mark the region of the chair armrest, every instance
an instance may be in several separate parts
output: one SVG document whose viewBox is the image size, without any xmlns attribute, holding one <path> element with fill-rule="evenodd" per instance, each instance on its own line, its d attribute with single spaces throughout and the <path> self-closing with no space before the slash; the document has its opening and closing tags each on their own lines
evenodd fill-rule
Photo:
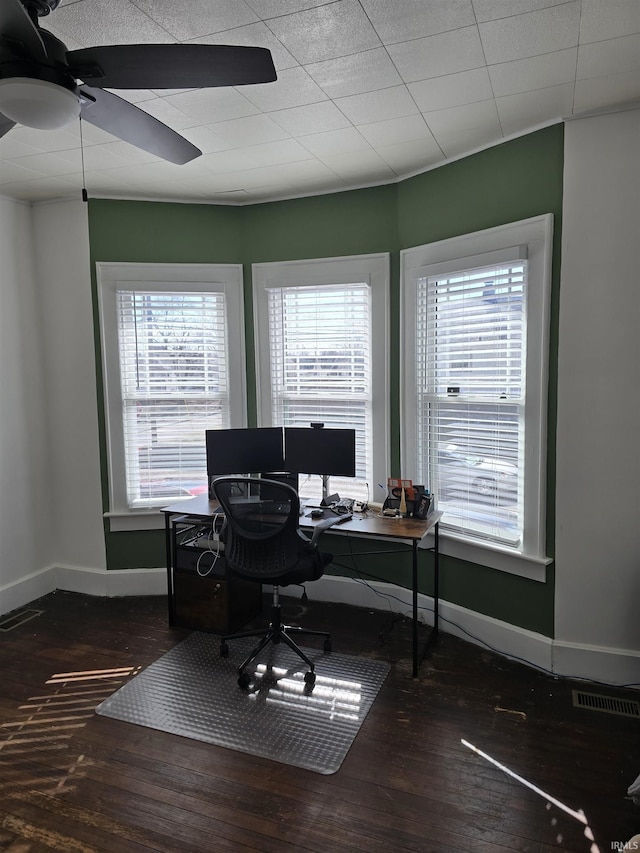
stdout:
<svg viewBox="0 0 640 853">
<path fill-rule="evenodd" d="M 322 533 L 329 528 L 337 524 L 342 523 L 350 518 L 350 515 L 337 515 L 332 518 L 326 518 L 317 523 L 314 527 L 312 537 L 308 546 L 311 548 L 315 547 L 317 541 Z"/>
</svg>

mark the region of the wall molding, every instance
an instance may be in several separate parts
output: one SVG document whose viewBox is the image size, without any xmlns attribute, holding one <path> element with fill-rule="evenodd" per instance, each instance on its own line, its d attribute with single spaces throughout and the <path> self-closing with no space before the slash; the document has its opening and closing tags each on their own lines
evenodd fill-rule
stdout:
<svg viewBox="0 0 640 853">
<path fill-rule="evenodd" d="M 640 662 L 640 651 L 590 646 L 561 642 L 445 601 L 440 601 L 440 631 L 560 677 L 585 679 L 615 686 L 636 685 Z M 54 565 L 0 589 L 3 613 L 8 613 L 56 590 L 62 590 L 103 597 L 167 595 L 167 568 L 107 570 L 64 565 Z M 412 603 L 411 590 L 382 582 L 364 582 L 340 576 L 325 575 L 307 588 L 308 595 L 313 599 L 411 615 Z M 433 625 L 433 598 L 419 593 L 418 602 L 420 619 L 426 625 Z"/>
</svg>

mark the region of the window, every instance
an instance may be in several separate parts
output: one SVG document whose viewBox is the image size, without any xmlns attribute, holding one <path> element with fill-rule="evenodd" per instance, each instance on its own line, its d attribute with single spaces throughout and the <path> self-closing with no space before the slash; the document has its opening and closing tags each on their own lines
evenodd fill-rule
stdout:
<svg viewBox="0 0 640 853">
<path fill-rule="evenodd" d="M 121 265 L 97 264 L 98 270 L 109 468 L 110 515 L 116 516 L 151 510 L 207 491 L 205 430 L 245 425 L 244 354 L 242 327 L 242 267 L 234 266 Z"/>
<path fill-rule="evenodd" d="M 405 351 L 403 370 L 403 474 L 430 486 L 443 513 L 441 530 L 462 545 L 456 552 L 462 557 L 520 573 L 526 561 L 532 563 L 531 576 L 540 576 L 534 564 L 545 564 L 546 379 L 552 219 L 550 215 L 402 252 L 402 287 Z M 488 548 L 500 553 L 492 563 Z"/>
<path fill-rule="evenodd" d="M 388 271 L 388 255 L 375 255 L 333 259 L 253 265 L 259 414 L 262 425 L 308 427 L 311 422 L 323 422 L 326 428 L 354 428 L 356 432 L 356 480 L 331 479 L 331 489 L 346 497 L 374 500 L 374 484 L 386 482 L 387 471 Z M 317 477 L 300 477 L 300 491 L 303 497 L 318 497 L 321 493 L 321 479 Z"/>
</svg>

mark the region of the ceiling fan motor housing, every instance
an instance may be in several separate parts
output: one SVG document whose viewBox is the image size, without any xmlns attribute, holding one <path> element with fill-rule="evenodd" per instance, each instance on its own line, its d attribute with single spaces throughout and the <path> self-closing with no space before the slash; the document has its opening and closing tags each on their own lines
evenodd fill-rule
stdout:
<svg viewBox="0 0 640 853">
<path fill-rule="evenodd" d="M 31 17 L 35 15 L 38 17 L 43 17 L 49 14 L 56 9 L 59 4 L 60 0 L 22 0 L 23 5 Z"/>
</svg>

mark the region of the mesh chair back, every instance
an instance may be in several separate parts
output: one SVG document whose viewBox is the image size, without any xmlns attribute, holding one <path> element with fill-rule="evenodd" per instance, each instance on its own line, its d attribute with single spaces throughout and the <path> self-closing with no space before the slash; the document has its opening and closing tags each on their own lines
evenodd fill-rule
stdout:
<svg viewBox="0 0 640 853">
<path fill-rule="evenodd" d="M 212 491 L 225 513 L 227 522 L 224 535 L 225 555 L 228 565 L 234 572 L 251 578 L 277 581 L 285 576 L 298 565 L 310 541 L 298 530 L 299 512 L 299 499 L 296 491 L 287 484 L 265 479 L 233 477 L 220 477 L 213 482 Z"/>
</svg>

